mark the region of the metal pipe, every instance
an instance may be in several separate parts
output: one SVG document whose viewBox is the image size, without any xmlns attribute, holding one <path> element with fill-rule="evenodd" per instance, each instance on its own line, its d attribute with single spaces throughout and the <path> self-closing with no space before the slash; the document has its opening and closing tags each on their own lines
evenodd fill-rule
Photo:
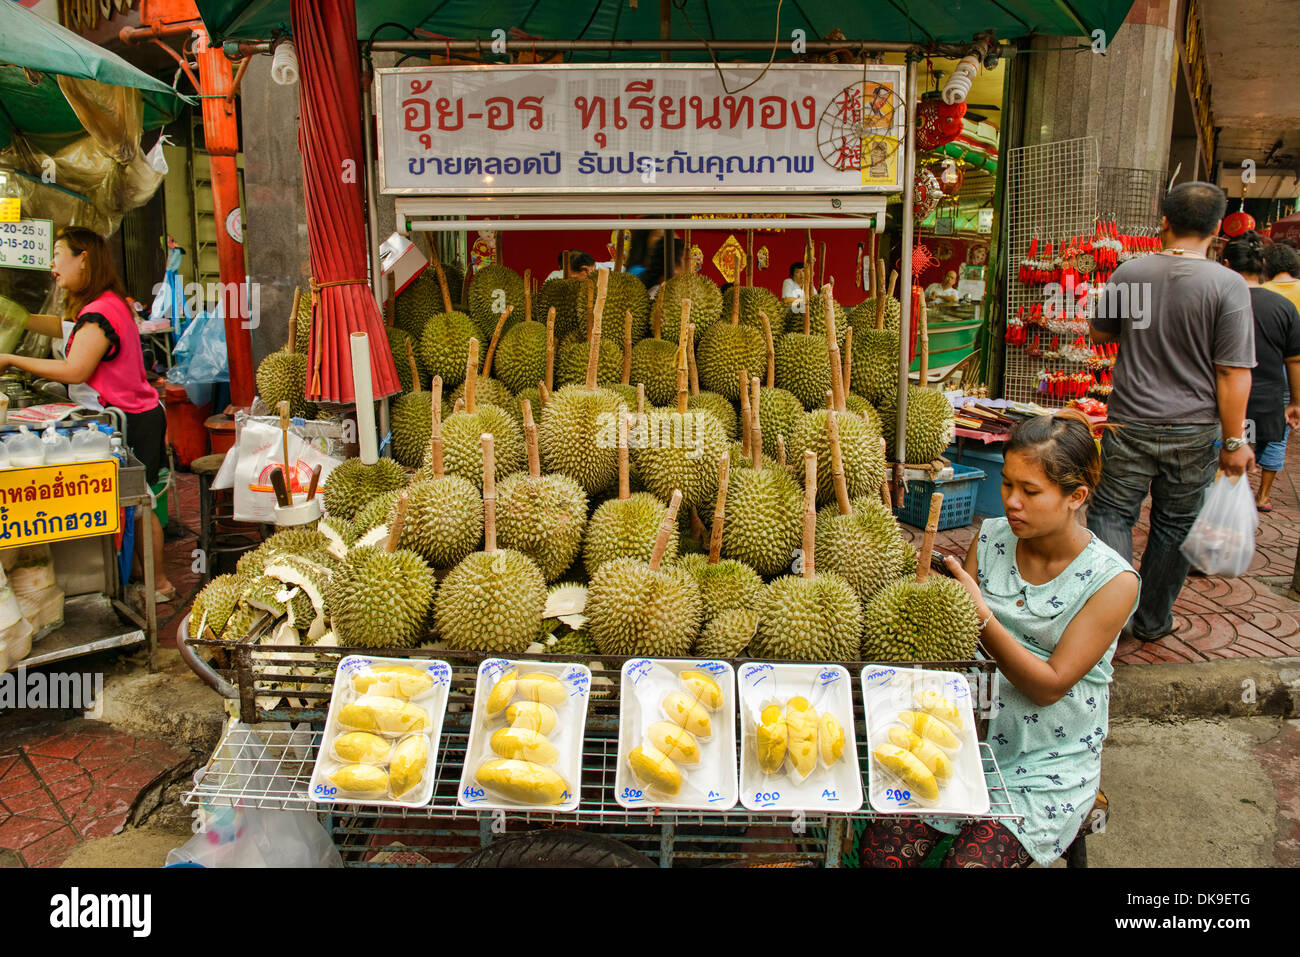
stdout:
<svg viewBox="0 0 1300 957">
<path fill-rule="evenodd" d="M 917 97 L 917 62 L 909 58 L 907 65 L 907 120 L 902 147 L 905 151 L 903 204 L 901 230 L 900 279 L 900 337 L 896 442 L 895 501 L 899 501 L 897 491 L 903 480 L 903 466 L 906 461 L 906 427 L 908 372 L 911 363 L 910 342 L 913 279 L 912 262 L 914 227 L 915 132 Z"/>
<path fill-rule="evenodd" d="M 770 53 L 773 48 L 773 40 L 731 41 L 672 40 L 529 40 L 505 40 L 506 53 L 534 52 L 601 52 L 612 51 L 645 52 L 674 51 L 745 51 Z M 965 55 L 971 51 L 971 44 L 942 44 L 931 47 L 907 42 L 858 40 L 832 41 L 810 41 L 805 42 L 808 52 L 848 51 L 859 54 L 871 52 L 907 52 L 933 49 L 937 53 L 947 48 Z M 374 52 L 397 52 L 417 50 L 464 52 L 494 53 L 492 38 L 467 39 L 378 40 L 369 47 Z M 789 46 L 783 42 L 778 47 Z"/>
<path fill-rule="evenodd" d="M 406 232 L 468 231 L 489 229 L 501 231 L 570 230 L 607 230 L 621 228 L 654 229 L 688 226 L 701 229 L 861 229 L 865 221 L 873 219 L 875 214 L 836 218 L 787 218 L 759 219 L 749 218 L 696 220 L 687 215 L 674 218 L 634 218 L 614 217 L 583 219 L 554 219 L 522 220 L 497 219 L 447 220 L 419 219 L 408 212 L 406 219 Z"/>
</svg>

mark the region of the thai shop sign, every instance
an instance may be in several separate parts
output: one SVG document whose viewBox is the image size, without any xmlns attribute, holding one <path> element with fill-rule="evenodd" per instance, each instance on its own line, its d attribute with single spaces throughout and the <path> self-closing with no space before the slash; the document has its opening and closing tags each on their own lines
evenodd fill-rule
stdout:
<svg viewBox="0 0 1300 957">
<path fill-rule="evenodd" d="M 118 491 L 118 463 L 112 460 L 0 470 L 0 548 L 117 533 L 120 526 Z"/>
<path fill-rule="evenodd" d="M 901 189 L 900 139 L 905 122 L 903 66 L 802 64 L 721 68 L 726 88 L 713 66 L 659 64 L 512 67 L 473 66 L 379 69 L 376 73 L 382 191 L 389 194 L 437 194 L 552 193 L 579 190 L 771 192 L 849 190 L 887 192 Z"/>
</svg>

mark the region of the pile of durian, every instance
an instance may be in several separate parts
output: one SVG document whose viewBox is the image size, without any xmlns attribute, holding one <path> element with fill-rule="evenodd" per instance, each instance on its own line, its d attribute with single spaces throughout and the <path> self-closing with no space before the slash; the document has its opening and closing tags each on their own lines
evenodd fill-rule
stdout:
<svg viewBox="0 0 1300 957">
<path fill-rule="evenodd" d="M 322 489 L 326 516 L 317 528 L 279 531 L 200 593 L 191 612 L 190 633 L 239 641 L 262 610 L 276 616 L 267 641 L 374 648 L 436 647 L 513 656 L 523 653 L 771 658 L 820 661 L 964 659 L 973 654 L 979 621 L 966 594 L 939 581 L 910 582 L 918 560 L 881 495 L 892 440 L 899 334 L 898 305 L 877 280 L 878 298 L 844 313 L 827 286 L 796 315 L 765 289 L 735 285 L 724 297 L 708 278 L 689 271 L 664 282 L 653 304 L 636 276 L 602 269 L 596 279 L 549 279 L 534 293 L 530 276 L 496 264 L 474 274 L 461 303 L 454 305 L 445 271 L 436 263 L 395 299 L 388 339 L 407 390 L 391 402 L 391 457 L 369 466 L 354 458 L 334 469 Z M 936 459 L 951 439 L 952 411 L 943 395 L 918 387 L 909 398 L 907 447 L 912 461 Z M 293 383 L 275 397 L 304 401 L 293 349 L 265 360 L 294 370 Z"/>
</svg>

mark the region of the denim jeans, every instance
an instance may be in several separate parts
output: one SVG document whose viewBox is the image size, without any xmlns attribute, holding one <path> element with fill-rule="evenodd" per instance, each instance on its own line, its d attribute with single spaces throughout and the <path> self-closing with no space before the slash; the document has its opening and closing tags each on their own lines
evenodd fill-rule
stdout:
<svg viewBox="0 0 1300 957">
<path fill-rule="evenodd" d="M 1132 561 L 1132 530 L 1149 490 L 1151 497 L 1150 530 L 1140 569 L 1142 582 L 1138 606 L 1132 620 L 1133 631 L 1141 636 L 1159 635 L 1173 628 L 1172 608 L 1191 565 L 1179 551 L 1203 503 L 1204 493 L 1216 475 L 1219 450 L 1214 444 L 1220 437 L 1219 425 L 1160 425 L 1126 424 L 1107 431 L 1102 442 L 1102 476 L 1088 509 L 1088 527 L 1126 560 Z"/>
</svg>

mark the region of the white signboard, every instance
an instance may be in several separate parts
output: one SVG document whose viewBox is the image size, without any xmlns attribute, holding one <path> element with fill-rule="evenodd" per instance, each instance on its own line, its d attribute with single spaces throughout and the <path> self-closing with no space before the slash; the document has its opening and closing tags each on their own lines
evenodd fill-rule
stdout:
<svg viewBox="0 0 1300 957">
<path fill-rule="evenodd" d="M 904 72 L 902 66 L 806 64 L 720 67 L 727 88 L 713 66 L 663 64 L 508 67 L 483 66 L 380 69 L 376 73 L 382 191 L 387 194 L 570 193 L 575 190 L 770 192 L 862 191 L 891 193 L 901 189 Z"/>
<path fill-rule="evenodd" d="M 24 220 L 13 222 L 0 222 L 0 267 L 48 270 L 52 264 L 53 225 L 51 220 Z"/>
</svg>

